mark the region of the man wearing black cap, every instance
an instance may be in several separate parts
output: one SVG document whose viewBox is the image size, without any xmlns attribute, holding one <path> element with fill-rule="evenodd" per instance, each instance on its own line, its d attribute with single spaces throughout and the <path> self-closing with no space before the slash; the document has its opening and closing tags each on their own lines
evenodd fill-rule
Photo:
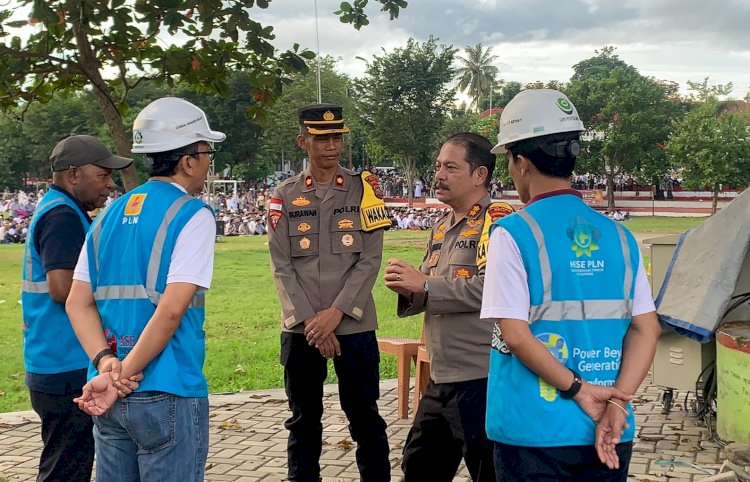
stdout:
<svg viewBox="0 0 750 482">
<path fill-rule="evenodd" d="M 313 104 L 299 109 L 300 134 L 296 137 L 297 145 L 306 151 L 310 162 L 307 170 L 287 180 L 276 189 L 270 201 L 268 216 L 269 245 L 272 271 L 282 306 L 281 362 L 284 366 L 285 386 L 292 415 L 284 424 L 289 431 L 288 450 L 288 478 L 293 481 L 318 481 L 320 476 L 319 460 L 322 448 L 323 383 L 327 375 L 327 358 L 332 358 L 339 381 L 341 407 L 348 416 L 350 433 L 357 445 L 356 458 L 362 482 L 390 480 L 389 450 L 384 421 L 378 412 L 379 384 L 379 355 L 375 333 L 377 321 L 372 291 L 382 259 L 383 231 L 390 223 L 376 177 L 365 171 L 360 176 L 339 166 L 344 134 L 350 132 L 344 123 L 341 106 L 329 104 Z"/>
<path fill-rule="evenodd" d="M 24 353 L 26 380 L 33 408 L 41 418 L 43 445 L 37 480 L 90 481 L 94 454 L 91 417 L 80 411 L 72 399 L 81 394 L 81 387 L 85 384 L 89 360 L 77 340 L 65 311 L 65 303 L 71 287 L 73 272 L 87 231 L 91 223 L 88 212 L 102 207 L 114 187 L 111 176 L 112 171 L 125 168 L 132 163 L 131 159 L 114 155 L 96 138 L 86 135 L 75 135 L 60 141 L 50 155 L 53 181 L 49 191 L 40 199 L 31 222 L 24 255 L 22 294 Z"/>
</svg>

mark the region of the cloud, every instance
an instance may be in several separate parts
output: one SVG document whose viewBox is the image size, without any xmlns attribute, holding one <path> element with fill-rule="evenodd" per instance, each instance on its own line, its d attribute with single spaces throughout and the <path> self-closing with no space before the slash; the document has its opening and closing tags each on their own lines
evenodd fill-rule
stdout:
<svg viewBox="0 0 750 482">
<path fill-rule="evenodd" d="M 595 55 L 594 51 L 605 45 L 614 45 L 623 60 L 634 65 L 645 75 L 677 81 L 684 85 L 687 80 L 701 80 L 708 75 L 713 83 L 735 82 L 735 96 L 740 97 L 750 88 L 750 70 L 746 68 L 750 53 L 750 29 L 746 26 L 750 13 L 750 1 L 746 0 L 605 0 L 528 0 L 521 2 L 506 0 L 466 0 L 458 6 L 454 0 L 412 0 L 395 21 L 389 21 L 387 15 L 379 11 L 377 2 L 371 1 L 367 10 L 371 23 L 359 31 L 341 23 L 332 12 L 338 9 L 340 0 L 317 0 L 321 53 L 341 58 L 341 71 L 359 77 L 364 71 L 364 63 L 357 61 L 356 56 L 368 58 L 404 45 L 410 36 L 422 42 L 433 35 L 441 42 L 459 48 L 480 43 L 493 47 L 503 78 L 525 82 L 537 80 L 569 80 L 573 64 Z M 315 5 L 309 0 L 273 0 L 268 9 L 252 9 L 253 19 L 274 27 L 277 47 L 286 49 L 296 42 L 315 51 Z"/>
</svg>

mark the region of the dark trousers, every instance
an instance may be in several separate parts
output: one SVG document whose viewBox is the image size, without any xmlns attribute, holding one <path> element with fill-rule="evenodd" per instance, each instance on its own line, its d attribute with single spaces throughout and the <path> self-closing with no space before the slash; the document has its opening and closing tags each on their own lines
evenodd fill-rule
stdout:
<svg viewBox="0 0 750 482">
<path fill-rule="evenodd" d="M 90 482 L 94 457 L 93 421 L 91 417 L 80 410 L 73 402 L 73 398 L 81 395 L 81 388 L 67 390 L 65 394 L 59 395 L 30 390 L 30 397 L 33 409 L 41 417 L 41 431 L 43 447 L 40 459 L 37 481 Z"/>
<path fill-rule="evenodd" d="M 632 452 L 632 442 L 619 443 L 616 448 L 620 461 L 620 468 L 615 470 L 610 469 L 600 461 L 594 446 L 542 447 L 524 447 L 508 445 L 495 442 L 494 447 L 495 466 L 497 473 L 497 482 L 510 482 L 523 481 L 546 482 L 568 481 L 583 482 L 596 481 L 619 482 L 626 482 L 628 478 L 628 468 Z"/>
<path fill-rule="evenodd" d="M 495 480 L 492 446 L 486 437 L 485 424 L 487 378 L 474 380 L 452 383 L 435 384 L 431 379 L 421 400 L 412 428 L 407 437 L 403 453 L 402 467 L 405 477 L 405 482 L 434 481 L 452 481 L 463 457 L 473 482 L 489 482 Z"/>
<path fill-rule="evenodd" d="M 379 352 L 374 331 L 355 334 L 338 336 L 342 354 L 333 358 L 334 367 L 339 380 L 339 394 L 341 406 L 349 421 L 349 431 L 357 446 L 355 455 L 362 482 L 390 481 L 389 449 L 386 432 L 386 424 L 378 412 L 377 401 L 379 397 Z M 284 423 L 289 432 L 288 445 L 288 476 L 291 481 L 318 481 L 320 477 L 319 459 L 322 451 L 323 384 L 327 376 L 327 361 L 315 347 L 309 346 L 303 334 L 281 333 L 281 362 L 284 366 L 285 388 L 292 416 Z"/>
</svg>

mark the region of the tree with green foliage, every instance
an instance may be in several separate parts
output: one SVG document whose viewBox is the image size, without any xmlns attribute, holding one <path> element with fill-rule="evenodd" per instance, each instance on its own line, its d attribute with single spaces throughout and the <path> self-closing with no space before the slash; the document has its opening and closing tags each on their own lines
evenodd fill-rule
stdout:
<svg viewBox="0 0 750 482">
<path fill-rule="evenodd" d="M 507 82 L 497 82 L 495 89 L 491 91 L 492 98 L 491 101 L 492 108 L 504 108 L 524 87 L 520 82 L 514 81 Z M 490 97 L 486 98 L 480 99 L 480 112 L 489 109 L 490 105 Z"/>
<path fill-rule="evenodd" d="M 373 58 L 368 65 L 364 79 L 358 83 L 358 96 L 363 105 L 360 111 L 368 133 L 373 141 L 381 146 L 404 170 L 407 180 L 410 204 L 412 199 L 412 181 L 431 164 L 438 145 L 440 131 L 455 96 L 455 90 L 449 87 L 454 75 L 452 64 L 455 51 L 452 47 L 438 44 L 436 39 L 431 38 L 422 44 L 410 38 L 406 46 Z"/>
<path fill-rule="evenodd" d="M 370 23 L 367 15 L 364 10 L 368 3 L 368 0 L 355 0 L 351 3 L 345 1 L 340 4 L 340 9 L 334 13 L 339 16 L 342 23 L 350 23 L 358 30 Z M 409 3 L 405 0 L 375 0 L 382 5 L 381 11 L 387 12 L 392 20 L 397 18 L 401 9 L 406 8 Z"/>
<path fill-rule="evenodd" d="M 101 116 L 93 103 L 93 97 L 88 91 L 62 99 L 55 99 L 46 105 L 36 104 L 28 109 L 24 122 L 9 116 L 0 117 L 0 139 L 6 147 L 0 153 L 0 182 L 0 186 L 21 187 L 29 178 L 36 178 L 45 182 L 50 176 L 49 154 L 56 143 L 63 138 L 73 134 L 83 134 L 98 135 L 102 121 Z"/>
<path fill-rule="evenodd" d="M 733 89 L 733 83 L 710 85 L 709 82 L 709 77 L 705 77 L 702 82 L 692 81 L 687 81 L 690 91 L 692 91 L 692 98 L 699 103 L 704 103 L 716 99 L 720 96 L 729 95 Z"/>
<path fill-rule="evenodd" d="M 480 106 L 480 98 L 485 95 L 489 100 L 490 89 L 495 87 L 499 70 L 496 66 L 491 65 L 499 58 L 492 54 L 492 47 L 484 48 L 480 42 L 475 46 L 468 46 L 464 48 L 464 56 L 459 55 L 455 57 L 459 67 L 455 70 L 458 77 L 458 90 L 463 91 L 472 99 L 475 106 L 476 111 L 479 112 Z"/>
<path fill-rule="evenodd" d="M 142 82 L 155 81 L 172 86 L 179 81 L 204 92 L 228 93 L 231 72 L 245 71 L 254 102 L 247 110 L 252 119 L 263 121 L 266 107 L 272 105 L 290 75 L 308 70 L 305 60 L 314 58 L 313 52 L 300 49 L 298 45 L 285 52 L 276 52 L 270 41 L 274 39 L 273 28 L 254 21 L 250 14 L 251 7 L 267 8 L 271 0 L 239 0 L 232 2 L 217 0 L 194 0 L 179 2 L 168 0 L 137 1 L 111 0 L 17 0 L 21 8 L 0 10 L 0 37 L 6 38 L 0 45 L 0 109 L 22 116 L 32 104 L 48 102 L 56 93 L 72 94 L 88 87 L 93 92 L 116 149 L 120 155 L 130 155 L 130 137 L 122 120 L 129 107 L 128 94 Z M 341 19 L 359 28 L 366 23 L 365 7 L 368 0 L 356 0 L 353 7 L 341 14 Z M 403 0 L 378 0 L 393 19 L 406 4 Z M 135 170 L 131 167 L 121 172 L 127 190 L 137 185 Z M 23 30 L 30 23 L 37 28 L 28 38 L 23 39 Z"/>
<path fill-rule="evenodd" d="M 683 184 L 688 188 L 703 189 L 708 186 L 713 193 L 712 213 L 716 212 L 719 192 L 722 186 L 745 187 L 750 183 L 750 126 L 747 119 L 740 113 L 723 111 L 720 104 L 715 99 L 709 100 L 684 116 L 680 121 L 674 123 L 673 130 L 666 145 L 665 149 L 674 164 L 682 167 Z"/>
<path fill-rule="evenodd" d="M 587 131 L 584 135 L 583 149 L 576 166 L 577 172 L 606 175 L 608 209 L 615 210 L 614 190 L 616 176 L 640 173 L 646 159 L 660 159 L 660 151 L 668 136 L 670 123 L 674 113 L 673 105 L 668 99 L 664 88 L 654 79 L 642 76 L 635 67 L 627 64 L 616 55 L 613 47 L 605 47 L 592 58 L 582 61 L 574 66 L 574 74 L 565 91 L 577 109 Z M 669 172 L 669 166 L 662 165 L 662 173 Z"/>
</svg>

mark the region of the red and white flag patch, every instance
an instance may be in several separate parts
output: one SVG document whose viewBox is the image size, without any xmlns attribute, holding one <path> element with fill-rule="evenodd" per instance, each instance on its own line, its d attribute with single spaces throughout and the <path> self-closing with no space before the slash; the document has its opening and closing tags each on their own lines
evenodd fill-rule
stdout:
<svg viewBox="0 0 750 482">
<path fill-rule="evenodd" d="M 283 200 L 278 198 L 271 198 L 270 201 L 269 208 L 270 210 L 274 210 L 281 211 L 283 206 Z"/>
</svg>

